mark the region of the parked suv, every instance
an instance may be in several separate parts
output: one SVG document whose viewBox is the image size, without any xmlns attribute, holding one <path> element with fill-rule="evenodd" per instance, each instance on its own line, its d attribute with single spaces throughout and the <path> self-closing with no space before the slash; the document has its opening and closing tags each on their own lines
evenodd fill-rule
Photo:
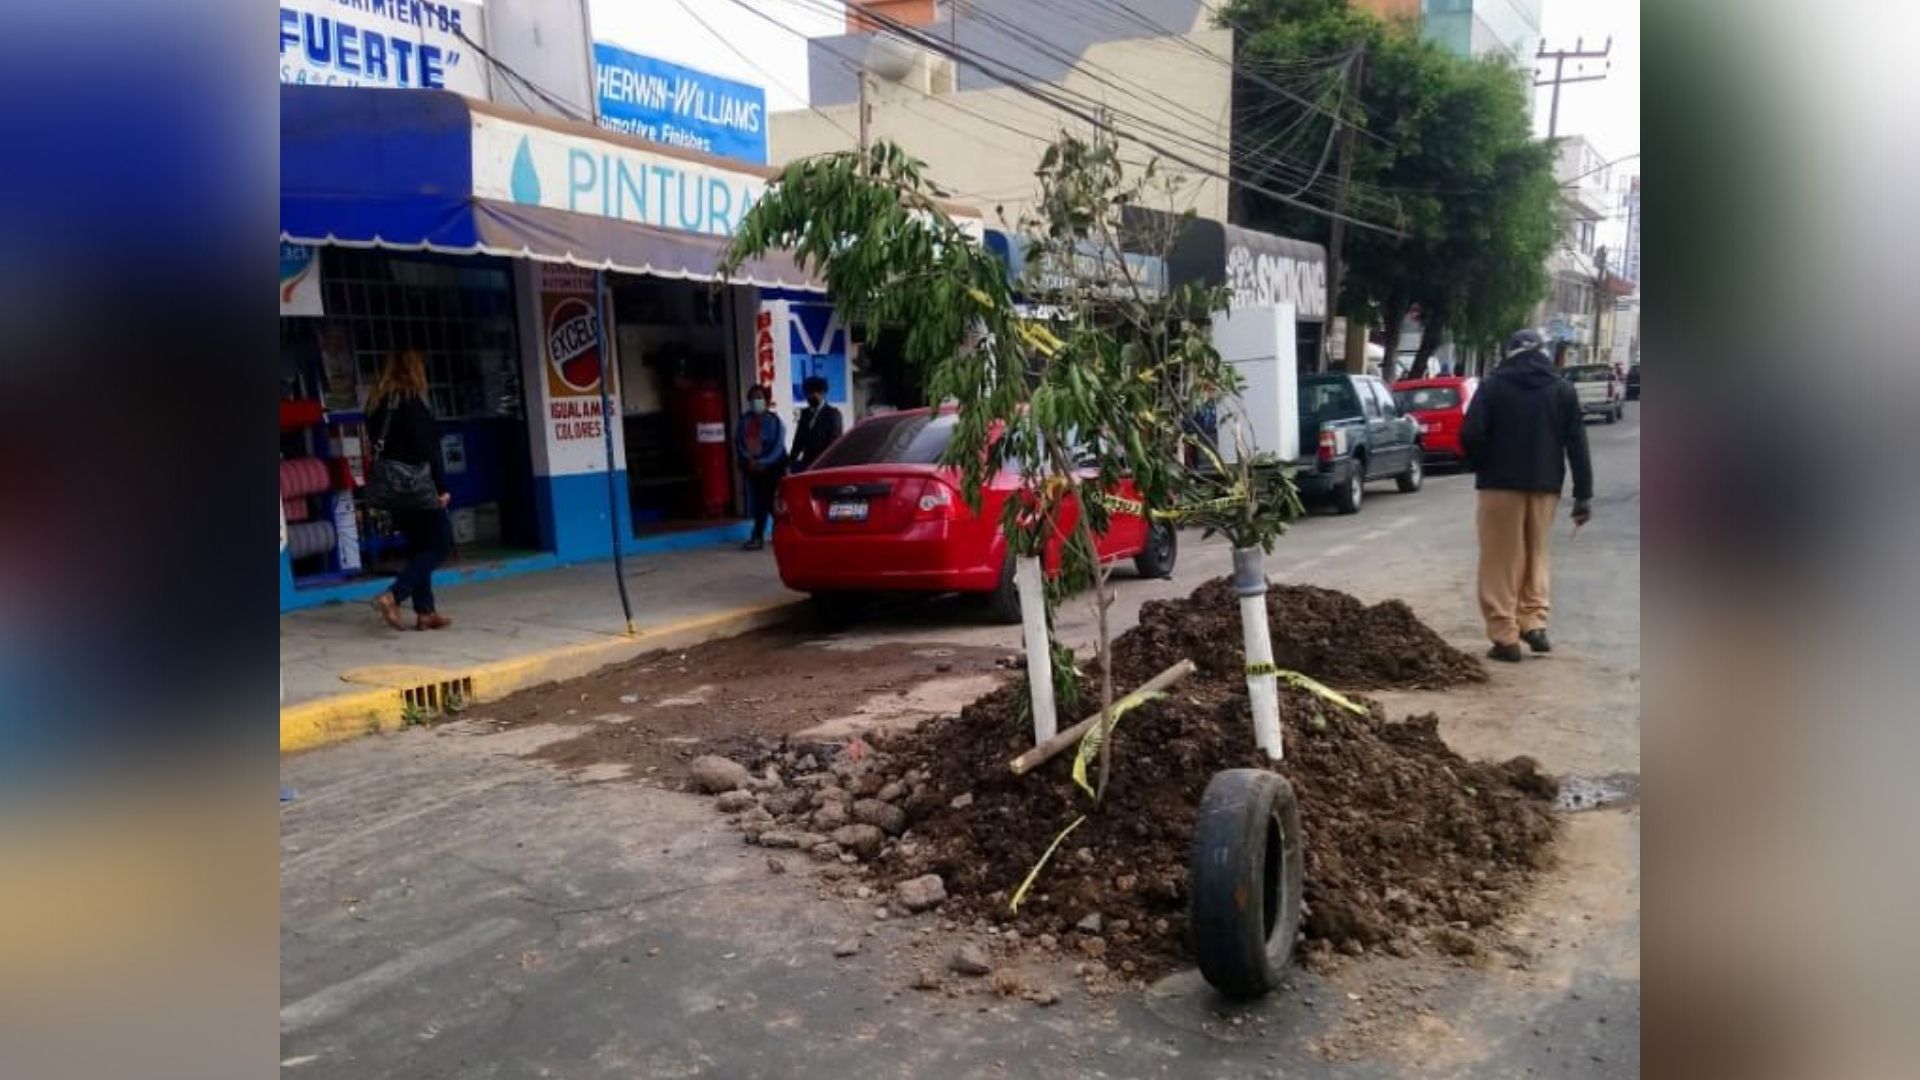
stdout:
<svg viewBox="0 0 1920 1080">
<path fill-rule="evenodd" d="M 1624 417 L 1625 392 L 1615 368 L 1608 364 L 1589 364 L 1568 367 L 1563 375 L 1576 387 L 1583 415 L 1600 415 L 1607 423 L 1611 423 Z"/>
<path fill-rule="evenodd" d="M 1300 462 L 1295 475 L 1303 498 L 1330 497 L 1338 512 L 1352 514 L 1360 509 L 1367 481 L 1393 477 L 1402 492 L 1416 492 L 1423 482 L 1423 450 L 1417 421 L 1403 414 L 1385 383 L 1375 376 L 1332 373 L 1301 376 L 1298 382 L 1301 449 L 1316 448 L 1313 460 Z"/>
</svg>

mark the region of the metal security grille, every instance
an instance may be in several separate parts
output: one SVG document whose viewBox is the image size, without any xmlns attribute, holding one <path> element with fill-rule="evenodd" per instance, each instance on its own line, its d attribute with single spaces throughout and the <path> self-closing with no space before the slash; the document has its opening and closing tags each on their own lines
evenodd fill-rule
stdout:
<svg viewBox="0 0 1920 1080">
<path fill-rule="evenodd" d="M 470 258 L 445 260 L 330 247 L 323 256 L 323 296 L 328 322 L 346 330 L 354 353 L 361 395 L 370 386 L 386 356 L 411 347 L 420 349 L 426 360 L 432 409 L 441 420 L 521 415 L 523 409 L 510 270 L 503 261 Z"/>
</svg>

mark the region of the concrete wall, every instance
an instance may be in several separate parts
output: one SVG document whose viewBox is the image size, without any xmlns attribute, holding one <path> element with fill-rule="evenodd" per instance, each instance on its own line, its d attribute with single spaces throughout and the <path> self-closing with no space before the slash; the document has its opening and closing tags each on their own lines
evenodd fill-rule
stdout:
<svg viewBox="0 0 1920 1080">
<path fill-rule="evenodd" d="M 1063 130 L 1087 136 L 1091 125 L 1009 88 L 962 90 L 951 94 L 924 94 L 910 85 L 875 81 L 871 137 L 893 140 L 929 165 L 929 175 L 961 201 L 984 208 L 991 224 L 1013 226 L 1038 195 L 1033 171 L 1045 149 Z M 1186 36 L 1210 55 L 1203 55 L 1169 38 L 1150 38 L 1093 44 L 1085 50 L 1083 68 L 1065 72 L 1062 86 L 1178 132 L 1215 149 L 1206 150 L 1124 120 L 1119 124 L 1215 173 L 1226 173 L 1232 71 L 1221 61 L 1231 54 L 1230 31 L 1204 30 Z M 769 148 L 775 164 L 822 152 L 852 148 L 858 127 L 857 106 L 851 104 L 772 116 Z M 1225 220 L 1228 186 L 1186 166 L 1163 159 L 1161 169 L 1185 180 L 1178 197 L 1157 207 Z M 1141 145 L 1122 141 L 1123 158 L 1140 166 L 1156 154 Z"/>
</svg>

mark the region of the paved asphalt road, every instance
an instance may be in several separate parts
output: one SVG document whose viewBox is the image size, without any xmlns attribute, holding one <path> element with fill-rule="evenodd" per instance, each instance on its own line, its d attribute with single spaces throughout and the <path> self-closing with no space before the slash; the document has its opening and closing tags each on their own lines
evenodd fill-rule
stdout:
<svg viewBox="0 0 1920 1080">
<path fill-rule="evenodd" d="M 1561 864 L 1514 927 L 1515 953 L 1479 968 L 1430 961 L 1370 960 L 1328 979 L 1300 974 L 1295 989 L 1232 1009 L 1188 976 L 1175 975 L 1147 993 L 1087 999 L 1063 969 L 1064 1002 L 1050 1009 L 988 997 L 949 998 L 906 990 L 919 920 L 875 921 L 867 906 L 819 897 L 800 872 L 777 876 L 697 798 L 631 783 L 586 783 L 524 758 L 526 733 L 463 735 L 442 730 L 372 738 L 283 760 L 282 781 L 300 794 L 282 809 L 282 1074 L 287 1077 L 836 1077 L 1638 1076 L 1639 1022 L 1639 809 L 1573 814 Z M 1469 755 L 1535 754 L 1551 771 L 1595 777 L 1639 773 L 1639 430 L 1637 405 L 1622 424 L 1590 427 L 1600 482 L 1595 522 L 1575 537 L 1555 531 L 1555 655 L 1497 671 L 1487 689 L 1447 695 L 1443 733 Z M 1269 565 L 1276 578 L 1346 589 L 1370 601 L 1399 596 L 1462 648 L 1481 648 L 1474 604 L 1471 477 L 1437 474 L 1414 496 L 1377 483 L 1359 516 L 1314 515 L 1283 541 Z M 849 656 L 873 639 L 1014 645 L 1014 633 L 957 619 L 937 604 L 890 611 L 841 638 Z M 1119 583 L 1121 628 L 1146 598 L 1182 593 L 1228 567 L 1224 547 L 1187 537 L 1176 581 Z M 859 956 L 835 960 L 832 945 L 871 929 Z M 1065 631 L 1084 640 L 1091 618 L 1069 611 Z M 1422 706 L 1422 696 L 1384 697 L 1396 713 Z"/>
</svg>

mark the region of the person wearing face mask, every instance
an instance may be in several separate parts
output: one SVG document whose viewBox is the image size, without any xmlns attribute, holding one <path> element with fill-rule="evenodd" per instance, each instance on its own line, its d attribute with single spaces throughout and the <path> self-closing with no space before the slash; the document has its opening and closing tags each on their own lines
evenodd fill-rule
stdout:
<svg viewBox="0 0 1920 1080">
<path fill-rule="evenodd" d="M 748 407 L 737 425 L 736 453 L 746 474 L 749 509 L 753 521 L 752 532 L 742 550 L 756 551 L 763 549 L 767 523 L 771 514 L 774 495 L 786 467 L 787 453 L 785 435 L 780 418 L 769 407 L 770 393 L 764 386 L 753 386 L 747 393 Z"/>
<path fill-rule="evenodd" d="M 801 472 L 816 464 L 823 453 L 843 432 L 843 419 L 838 409 L 825 401 L 829 382 L 818 375 L 808 377 L 803 384 L 807 405 L 798 419 L 790 468 L 793 472 Z"/>
</svg>

